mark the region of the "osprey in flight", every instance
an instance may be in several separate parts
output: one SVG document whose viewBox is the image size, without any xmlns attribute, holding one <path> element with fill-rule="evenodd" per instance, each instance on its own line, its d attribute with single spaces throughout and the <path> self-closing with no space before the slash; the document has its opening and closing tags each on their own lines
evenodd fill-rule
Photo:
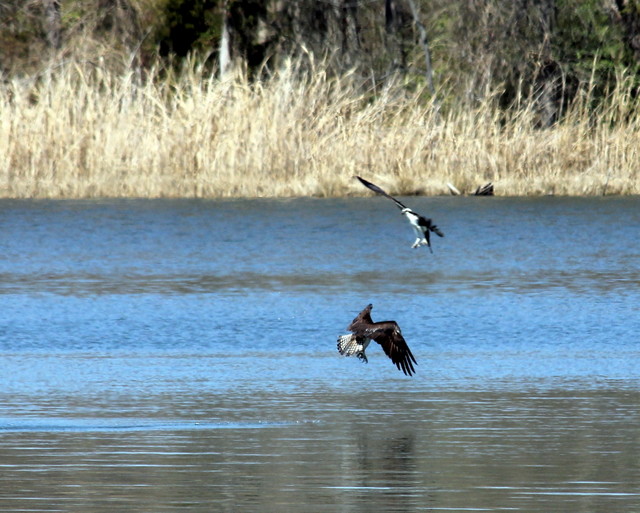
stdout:
<svg viewBox="0 0 640 513">
<path fill-rule="evenodd" d="M 358 176 L 355 177 L 365 186 L 373 191 L 386 197 L 395 202 L 397 206 L 401 209 L 401 213 L 406 216 L 415 231 L 416 239 L 411 248 L 416 248 L 422 245 L 428 246 L 431 253 L 433 253 L 430 240 L 430 232 L 435 232 L 439 237 L 444 237 L 444 233 L 434 224 L 430 218 L 426 218 L 420 215 L 408 208 L 398 200 L 388 194 L 382 189 L 374 184 Z"/>
<path fill-rule="evenodd" d="M 355 356 L 363 362 L 368 362 L 365 351 L 371 340 L 375 340 L 382 348 L 398 369 L 403 371 L 405 375 L 411 376 L 415 371 L 413 363 L 417 364 L 415 359 L 402 335 L 399 325 L 394 321 L 373 322 L 370 314 L 373 304 L 369 304 L 351 323 L 347 328 L 353 334 L 341 335 L 337 341 L 337 347 L 340 354 L 344 356 Z"/>
</svg>

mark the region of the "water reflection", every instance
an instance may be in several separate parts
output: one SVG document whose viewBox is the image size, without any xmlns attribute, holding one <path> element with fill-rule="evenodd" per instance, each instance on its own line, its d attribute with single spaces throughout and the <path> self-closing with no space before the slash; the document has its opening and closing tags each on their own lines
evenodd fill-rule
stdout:
<svg viewBox="0 0 640 513">
<path fill-rule="evenodd" d="M 167 511 L 187 506 L 198 511 L 221 507 L 229 511 L 295 510 L 312 505 L 316 511 L 370 511 L 372 506 L 384 511 L 457 510 L 500 510 L 547 511 L 562 508 L 574 511 L 597 511 L 615 506 L 616 511 L 633 511 L 640 499 L 637 489 L 638 393 L 576 391 L 569 395 L 559 391 L 536 394 L 467 392 L 433 393 L 389 393 L 378 390 L 369 395 L 325 394 L 297 398 L 305 410 L 310 399 L 316 399 L 316 421 L 209 425 L 201 422 L 164 423 L 143 418 L 117 419 L 62 419 L 48 428 L 37 421 L 5 431 L 0 440 L 4 483 L 22 492 L 0 498 L 3 510 L 61 508 L 106 511 L 115 503 L 129 511 Z M 297 411 L 295 402 L 283 406 L 275 394 L 261 406 L 273 416 L 285 419 L 308 416 Z M 229 400 L 229 407 L 245 408 L 249 417 L 259 415 L 259 405 Z M 202 417 L 220 415 L 215 408 Z M 215 396 L 204 401 L 217 403 Z"/>
</svg>

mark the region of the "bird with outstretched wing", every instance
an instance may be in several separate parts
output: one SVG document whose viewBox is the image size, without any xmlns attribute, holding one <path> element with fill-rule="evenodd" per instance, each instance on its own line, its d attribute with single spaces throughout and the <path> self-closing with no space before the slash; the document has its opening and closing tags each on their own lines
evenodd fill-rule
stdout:
<svg viewBox="0 0 640 513">
<path fill-rule="evenodd" d="M 337 341 L 338 352 L 344 356 L 355 356 L 365 363 L 368 361 L 365 351 L 371 340 L 376 341 L 399 370 L 402 370 L 405 375 L 411 376 L 415 371 L 413 364 L 417 364 L 416 360 L 403 337 L 399 325 L 394 321 L 388 321 L 374 322 L 371 317 L 372 304 L 369 304 L 350 324 L 346 329 L 353 333 L 340 336 Z"/>
<path fill-rule="evenodd" d="M 426 218 L 418 214 L 409 208 L 392 196 L 385 192 L 382 188 L 356 175 L 356 177 L 364 186 L 377 193 L 392 200 L 400 209 L 402 214 L 406 217 L 414 230 L 416 235 L 416 239 L 411 248 L 416 248 L 422 245 L 427 245 L 431 253 L 433 253 L 430 237 L 430 232 L 433 232 L 439 236 L 444 238 L 444 233 L 436 226 L 430 218 Z"/>
</svg>

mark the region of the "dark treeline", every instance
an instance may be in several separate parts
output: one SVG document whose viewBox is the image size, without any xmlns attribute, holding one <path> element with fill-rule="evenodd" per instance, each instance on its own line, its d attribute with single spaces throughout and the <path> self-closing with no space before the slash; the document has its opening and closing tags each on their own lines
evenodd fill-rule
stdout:
<svg viewBox="0 0 640 513">
<path fill-rule="evenodd" d="M 473 101 L 497 94 L 504 106 L 513 105 L 520 97 L 534 94 L 539 98 L 548 122 L 552 122 L 580 85 L 589 84 L 595 97 L 605 92 L 622 69 L 634 75 L 640 66 L 640 0 L 151 0 L 17 0 L 0 2 L 0 71 L 4 77 L 37 72 L 56 60 L 77 58 L 110 64 L 118 62 L 143 69 L 160 62 L 174 66 L 189 55 L 199 55 L 220 72 L 240 65 L 254 78 L 270 74 L 284 58 L 304 57 L 307 62 L 321 62 L 331 73 L 356 72 L 375 88 L 398 79 L 409 86 L 423 83 L 446 100 Z"/>
</svg>

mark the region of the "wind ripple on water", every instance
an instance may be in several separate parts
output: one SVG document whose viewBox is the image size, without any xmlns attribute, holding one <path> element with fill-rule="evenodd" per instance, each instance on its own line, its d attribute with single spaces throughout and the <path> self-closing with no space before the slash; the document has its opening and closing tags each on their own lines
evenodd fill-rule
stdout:
<svg viewBox="0 0 640 513">
<path fill-rule="evenodd" d="M 527 271 L 519 270 L 510 272 L 490 271 L 479 275 L 464 272 L 447 275 L 441 272 L 412 273 L 406 270 L 381 274 L 375 271 L 345 272 L 281 273 L 240 272 L 236 274 L 184 273 L 124 273 L 118 274 L 82 272 L 48 273 L 0 273 L 0 294 L 31 294 L 46 293 L 77 296 L 122 294 L 171 294 L 244 293 L 252 291 L 299 291 L 319 293 L 334 293 L 350 285 L 360 288 L 385 286 L 386 290 L 397 293 L 425 292 L 436 294 L 441 288 L 446 293 L 481 290 L 487 288 L 497 291 L 524 293 L 538 293 L 543 291 L 560 289 L 577 293 L 597 293 L 622 292 L 640 286 L 640 275 L 633 270 L 600 271 L 583 270 L 569 272 L 565 270 L 551 271 L 544 269 Z"/>
</svg>

